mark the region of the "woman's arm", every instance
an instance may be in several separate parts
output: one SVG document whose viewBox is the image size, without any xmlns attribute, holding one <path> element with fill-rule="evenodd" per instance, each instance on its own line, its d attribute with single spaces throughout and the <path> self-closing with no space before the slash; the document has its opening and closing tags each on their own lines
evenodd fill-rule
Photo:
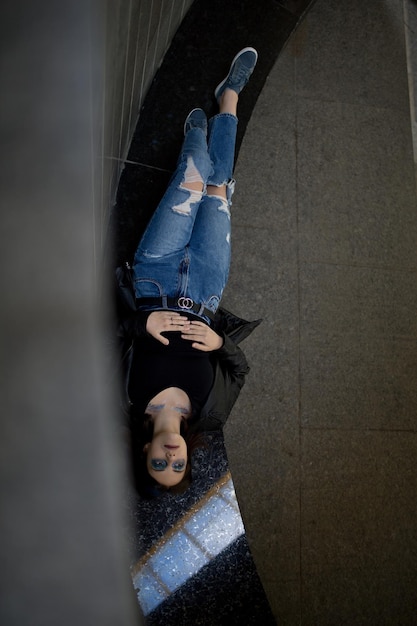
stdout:
<svg viewBox="0 0 417 626">
<path fill-rule="evenodd" d="M 166 337 L 162 336 L 162 332 L 182 331 L 184 334 L 190 325 L 190 322 L 187 317 L 173 311 L 154 311 L 149 316 L 146 323 L 146 331 L 157 340 L 164 345 L 168 345 L 169 341 Z"/>
<path fill-rule="evenodd" d="M 184 316 L 173 311 L 138 311 L 123 320 L 122 326 L 124 333 L 132 339 L 139 338 L 150 335 L 165 345 L 169 345 L 169 340 L 160 333 L 170 331 L 180 331 L 189 326 L 189 320 Z"/>
<path fill-rule="evenodd" d="M 227 370 L 235 382 L 242 381 L 241 387 L 243 385 L 245 376 L 246 376 L 250 369 L 246 358 L 243 352 L 228 335 L 223 334 L 223 345 L 216 353 L 223 368 L 226 365 Z"/>
<path fill-rule="evenodd" d="M 217 360 L 215 371 L 215 380 L 206 402 L 201 412 L 201 418 L 197 424 L 196 429 L 204 431 L 215 430 L 223 428 L 227 420 L 245 382 L 245 378 L 250 369 L 245 356 L 241 349 L 226 335 L 223 335 L 224 342 L 222 347 L 213 354 Z"/>
<path fill-rule="evenodd" d="M 120 326 L 124 335 L 132 340 L 136 338 L 142 337 L 147 335 L 146 326 L 149 312 L 145 311 L 137 311 L 123 318 L 120 323 Z"/>
</svg>

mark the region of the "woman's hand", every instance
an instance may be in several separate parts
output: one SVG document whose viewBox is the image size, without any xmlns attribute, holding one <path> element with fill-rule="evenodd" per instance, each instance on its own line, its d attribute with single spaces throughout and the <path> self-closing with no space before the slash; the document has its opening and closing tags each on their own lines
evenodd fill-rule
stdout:
<svg viewBox="0 0 417 626">
<path fill-rule="evenodd" d="M 191 321 L 188 327 L 183 327 L 181 337 L 186 340 L 192 341 L 192 347 L 198 350 L 207 352 L 216 350 L 222 347 L 223 343 L 223 339 L 207 325 L 201 322 Z"/>
<path fill-rule="evenodd" d="M 169 340 L 161 335 L 162 332 L 173 331 L 180 331 L 184 332 L 190 325 L 190 321 L 184 316 L 178 313 L 169 311 L 154 311 L 149 316 L 146 323 L 146 329 L 148 333 L 163 344 L 168 346 Z"/>
</svg>

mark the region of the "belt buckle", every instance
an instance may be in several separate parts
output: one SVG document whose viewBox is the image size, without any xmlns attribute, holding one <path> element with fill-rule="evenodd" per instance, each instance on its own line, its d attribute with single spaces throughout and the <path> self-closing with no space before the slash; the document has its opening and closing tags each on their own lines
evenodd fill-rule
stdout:
<svg viewBox="0 0 417 626">
<path fill-rule="evenodd" d="M 189 310 L 193 308 L 194 304 L 194 302 L 191 298 L 187 297 L 180 297 L 177 302 L 179 307 L 185 309 Z"/>
</svg>

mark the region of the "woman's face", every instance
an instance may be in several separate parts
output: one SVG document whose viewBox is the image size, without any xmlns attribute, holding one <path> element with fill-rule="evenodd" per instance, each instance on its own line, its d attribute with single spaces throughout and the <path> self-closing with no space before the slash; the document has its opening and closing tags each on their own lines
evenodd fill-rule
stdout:
<svg viewBox="0 0 417 626">
<path fill-rule="evenodd" d="M 151 442 L 145 445 L 144 450 L 147 456 L 147 468 L 150 475 L 160 484 L 167 487 L 173 486 L 179 483 L 184 476 L 187 464 L 187 446 L 185 440 L 180 434 L 162 432 L 154 436 Z"/>
</svg>

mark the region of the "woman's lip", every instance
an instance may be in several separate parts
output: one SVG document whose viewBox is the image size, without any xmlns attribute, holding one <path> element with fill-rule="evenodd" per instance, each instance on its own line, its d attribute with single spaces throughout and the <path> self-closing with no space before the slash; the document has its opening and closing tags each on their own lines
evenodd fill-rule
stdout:
<svg viewBox="0 0 417 626">
<path fill-rule="evenodd" d="M 166 445 L 163 447 L 165 447 L 169 449 L 176 449 L 180 447 L 177 445 Z"/>
</svg>

